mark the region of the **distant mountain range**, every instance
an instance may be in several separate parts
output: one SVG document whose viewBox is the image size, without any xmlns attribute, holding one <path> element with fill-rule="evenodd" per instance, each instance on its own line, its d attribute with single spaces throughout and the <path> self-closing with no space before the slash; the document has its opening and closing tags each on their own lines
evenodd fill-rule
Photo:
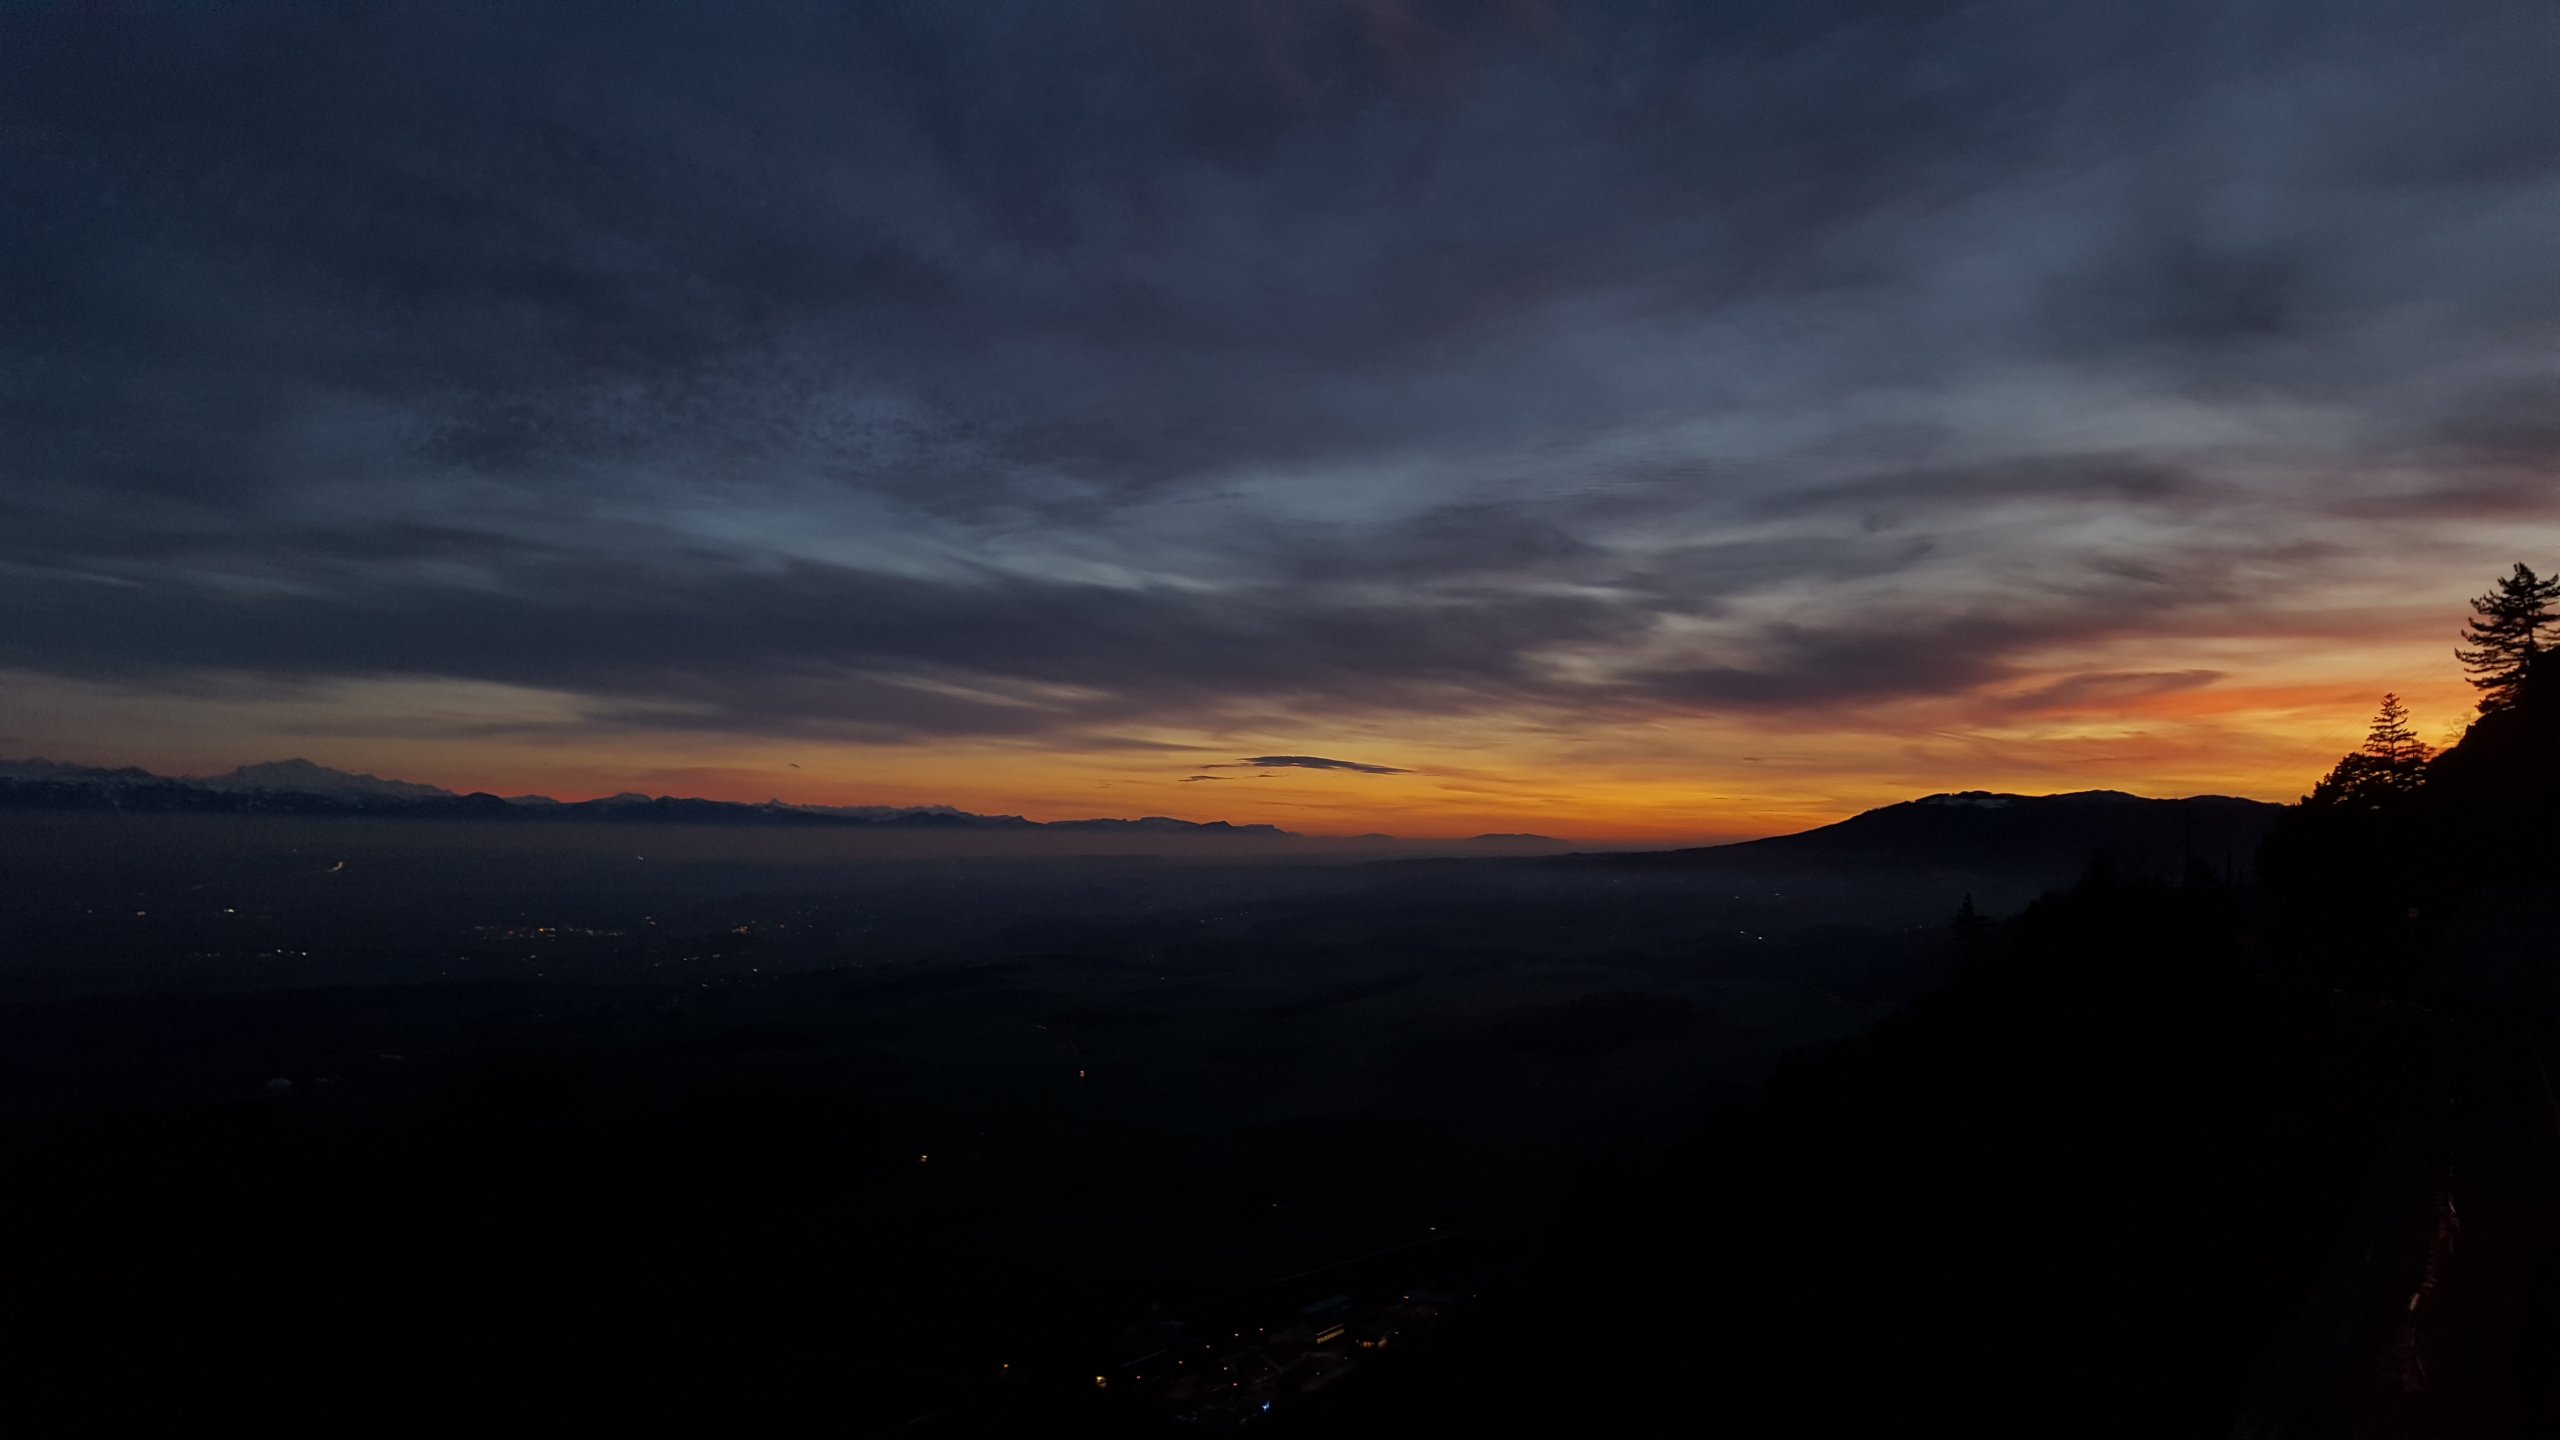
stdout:
<svg viewBox="0 0 2560 1440">
<path fill-rule="evenodd" d="M 745 803 L 635 793 L 573 803 L 536 795 L 501 797 L 335 770 L 301 758 L 250 765 L 211 778 L 164 777 L 136 768 L 86 767 L 40 760 L 0 761 L 0 809 L 109 810 L 129 812 L 379 816 L 835 827 L 898 831 L 1015 831 L 1303 839 L 1276 826 L 1154 817 L 1049 821 L 973 813 L 942 805 L 904 807 Z M 2042 796 L 1960 792 L 1891 805 L 1804 832 L 1715 847 L 1581 856 L 1588 863 L 1650 867 L 1806 864 L 1870 868 L 2065 872 L 2101 854 L 2127 873 L 2173 875 L 2190 860 L 2214 870 L 2247 871 L 2282 807 L 2223 795 L 2156 800 L 2108 790 Z M 1487 834 L 1463 843 L 1495 851 L 1558 842 L 1532 835 Z M 1372 833 L 1356 839 L 1391 843 L 1394 837 Z"/>
<path fill-rule="evenodd" d="M 244 766 L 222 775 L 198 778 L 160 776 L 137 768 L 82 767 L 44 760 L 0 761 L 0 809 L 71 809 L 158 813 L 415 816 L 546 821 L 584 820 L 857 827 L 874 829 L 1020 831 L 1293 838 L 1295 834 L 1272 825 L 1190 821 L 1162 816 L 1036 822 L 1017 815 L 981 815 L 942 805 L 910 807 L 796 805 L 774 800 L 756 804 L 628 793 L 574 803 L 536 795 L 502 797 L 485 793 L 460 794 L 440 787 L 340 771 L 299 758 Z"/>
</svg>

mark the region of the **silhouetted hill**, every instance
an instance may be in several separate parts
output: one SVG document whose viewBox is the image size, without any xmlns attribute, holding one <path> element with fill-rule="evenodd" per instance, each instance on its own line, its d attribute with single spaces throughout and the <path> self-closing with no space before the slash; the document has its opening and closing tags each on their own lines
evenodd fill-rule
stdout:
<svg viewBox="0 0 2560 1440">
<path fill-rule="evenodd" d="M 1935 795 L 1878 809 L 1807 831 L 1730 845 L 1597 858 L 1606 863 L 1629 865 L 1713 865 L 1778 863 L 1835 867 L 1999 871 L 2049 875 L 2058 881 L 2077 875 L 2098 855 L 2125 876 L 2179 876 L 2190 859 L 2216 873 L 2247 871 L 2283 807 L 2224 795 L 2159 800 L 2105 790 L 2044 796 L 1967 792 Z"/>
</svg>

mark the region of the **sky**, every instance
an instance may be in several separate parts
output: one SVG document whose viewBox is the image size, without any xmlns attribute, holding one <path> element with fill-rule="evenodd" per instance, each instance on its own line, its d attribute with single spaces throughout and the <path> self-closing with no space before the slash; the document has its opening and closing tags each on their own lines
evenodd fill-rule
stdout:
<svg viewBox="0 0 2560 1440">
<path fill-rule="evenodd" d="M 2514 562 L 2560 566 L 2560 13 L 2542 0 L 1444 4 L 1375 0 L 800 4 L 0 4 L 0 753 L 198 773 L 289 755 L 464 789 L 955 806 L 1042 818 L 1166 813 L 1328 832 L 1696 840 L 1786 831 L 1933 790 L 2302 794 L 2393 688 L 2442 741 L 2471 707 L 2450 651 L 2468 599 Z"/>
</svg>

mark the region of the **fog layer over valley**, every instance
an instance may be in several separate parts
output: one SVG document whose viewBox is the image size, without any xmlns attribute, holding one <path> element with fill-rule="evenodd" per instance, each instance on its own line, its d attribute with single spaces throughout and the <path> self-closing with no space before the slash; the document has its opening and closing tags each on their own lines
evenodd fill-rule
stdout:
<svg viewBox="0 0 2560 1440">
<path fill-rule="evenodd" d="M 228 1250 L 191 1226 L 239 1226 L 296 1255 L 347 1225 L 435 1225 L 457 1186 L 521 1189 L 526 1226 L 605 1211 L 543 1259 L 572 1288 L 627 1274 L 621 1247 L 754 1216 L 794 1264 L 849 1267 L 893 1313 L 938 1317 L 929 1326 L 842 1319 L 885 1356 L 882 1414 L 930 1401 L 953 1366 L 1100 1347 L 1158 1306 L 1212 1313 L 1384 1251 L 1430 1275 L 1483 1278 L 1588 1164 L 1635 1157 L 1754 1085 L 1783 1052 L 1856 1032 L 1948 975 L 1947 918 L 1966 895 L 1999 905 L 2031 895 L 2053 864 L 1932 847 L 1842 859 L 1804 841 L 1667 854 L 1345 862 L 1187 851 L 901 856 L 862 830 L 23 811 L 0 825 L 0 1095 L 16 1160 L 71 1177 L 63 1204 L 108 1207 L 163 1238 L 117 1258 L 88 1294 L 104 1306 L 162 1262 L 221 1268 Z M 742 1341 L 703 1318 L 747 1278 L 714 1269 L 640 1329 L 690 1354 Z M 465 1276 L 521 1240 L 440 1238 L 427 1246 Z M 452 1277 L 401 1273 L 426 1315 L 443 1314 Z M 151 1199 L 211 1182 L 224 1188 L 208 1209 Z M 1921 815 L 1976 826 L 1998 811 L 1951 803 Z"/>
</svg>

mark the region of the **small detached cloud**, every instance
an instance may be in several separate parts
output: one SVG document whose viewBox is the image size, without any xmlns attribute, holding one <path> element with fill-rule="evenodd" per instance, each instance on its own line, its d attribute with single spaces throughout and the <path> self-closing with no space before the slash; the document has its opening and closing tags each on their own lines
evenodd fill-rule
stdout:
<svg viewBox="0 0 2560 1440">
<path fill-rule="evenodd" d="M 1192 783 L 1206 781 L 1223 781 L 1229 778 L 1204 774 L 1194 774 L 1184 778 L 1176 783 Z"/>
<path fill-rule="evenodd" d="M 1265 756 L 1212 765 L 1208 768 L 1251 768 L 1258 769 L 1301 768 L 1383 775 L 1409 774 L 1410 770 L 1360 762 L 1316 756 Z"/>
</svg>

